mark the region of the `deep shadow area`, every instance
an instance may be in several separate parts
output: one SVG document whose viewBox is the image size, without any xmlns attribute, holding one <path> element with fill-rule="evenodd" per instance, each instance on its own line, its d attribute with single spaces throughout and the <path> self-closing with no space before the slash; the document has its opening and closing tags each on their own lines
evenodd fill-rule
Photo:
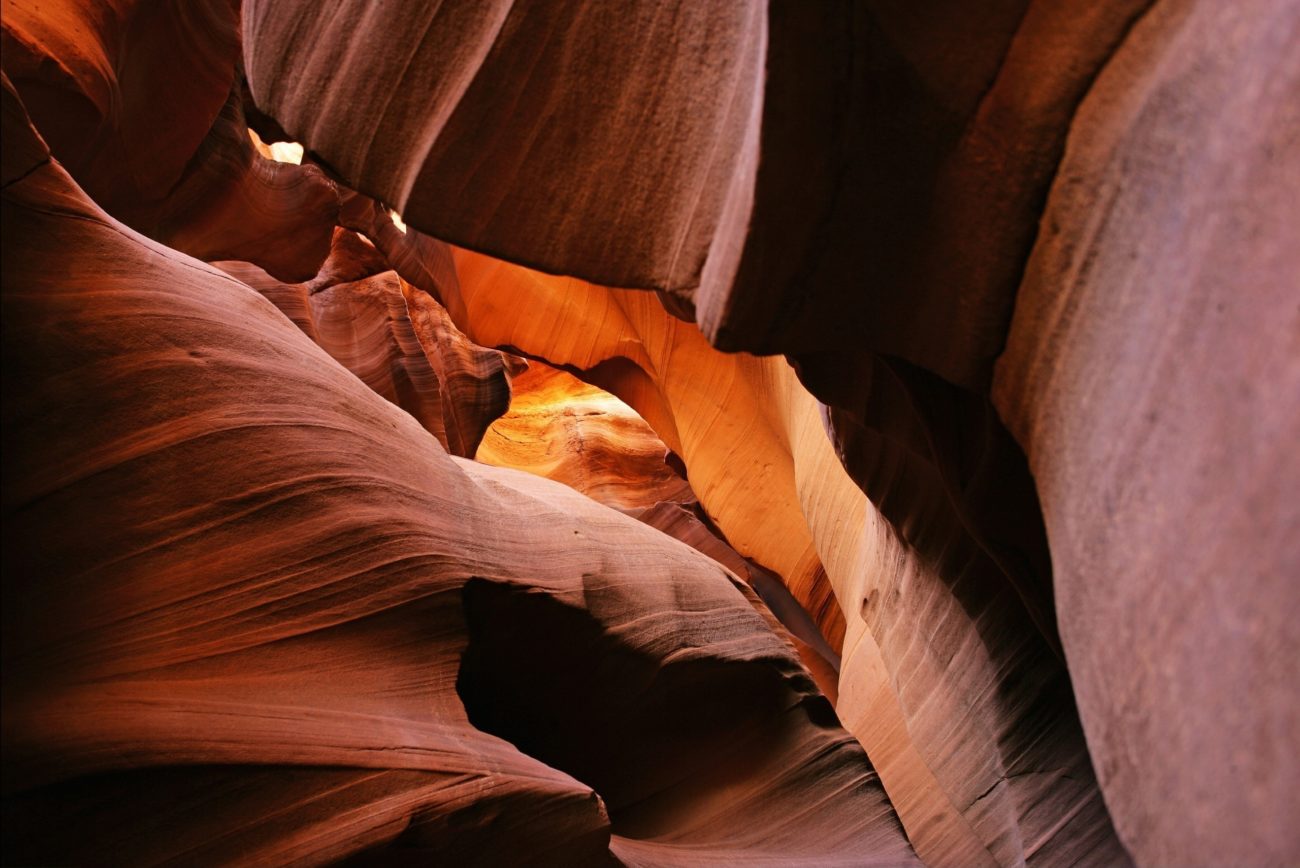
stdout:
<svg viewBox="0 0 1300 868">
<path fill-rule="evenodd" d="M 636 837 L 656 834 L 669 820 L 666 812 L 694 794 L 743 777 L 754 758 L 755 742 L 777 735 L 791 707 L 801 703 L 824 705 L 827 719 L 811 706 L 791 713 L 810 714 L 824 725 L 835 720 L 825 699 L 795 691 L 787 674 L 803 674 L 782 659 L 730 660 L 689 643 L 699 635 L 662 636 L 664 621 L 646 612 L 620 611 L 619 624 L 604 624 L 590 611 L 565 603 L 539 589 L 472 578 L 464 587 L 464 606 L 469 636 L 456 687 L 474 726 L 512 742 L 522 751 L 588 784 L 604 798 L 615 833 Z M 665 651 L 663 659 L 646 649 Z"/>
<path fill-rule="evenodd" d="M 937 573 L 951 583 L 973 571 L 980 597 L 1008 588 L 1052 655 L 1064 663 L 1056 620 L 1051 562 L 1041 508 L 1024 452 L 1005 428 L 988 398 L 950 383 L 928 371 L 899 359 L 867 354 L 822 353 L 790 358 L 803 384 L 828 406 L 825 420 L 840 459 L 853 480 L 905 541 L 938 567 Z M 984 604 L 969 598 L 974 589 L 965 588 L 957 595 L 972 616 L 978 616 Z"/>
</svg>

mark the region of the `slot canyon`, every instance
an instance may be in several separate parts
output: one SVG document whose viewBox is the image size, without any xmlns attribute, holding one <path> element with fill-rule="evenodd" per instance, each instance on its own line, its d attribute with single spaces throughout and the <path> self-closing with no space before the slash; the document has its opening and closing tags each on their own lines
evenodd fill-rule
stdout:
<svg viewBox="0 0 1300 868">
<path fill-rule="evenodd" d="M 1300 2 L 1278 0 L 3 0 L 3 863 L 13 865 L 880 866 L 1300 866 Z"/>
</svg>

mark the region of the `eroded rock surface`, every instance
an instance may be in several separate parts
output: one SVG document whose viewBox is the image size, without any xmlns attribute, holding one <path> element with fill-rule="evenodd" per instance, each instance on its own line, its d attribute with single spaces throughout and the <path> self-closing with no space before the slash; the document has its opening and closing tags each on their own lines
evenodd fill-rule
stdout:
<svg viewBox="0 0 1300 868">
<path fill-rule="evenodd" d="M 1136 858 L 1144 864 L 1286 864 L 1300 858 L 1300 712 L 1294 663 L 1300 656 L 1300 500 L 1297 496 L 1300 430 L 1300 247 L 1295 245 L 1300 219 L 1300 14 L 1292 3 L 1254 2 L 1229 9 L 1214 3 L 1161 5 L 1145 18 L 1084 103 L 1044 216 L 1041 236 L 1028 266 L 994 392 L 998 407 L 1030 458 L 1051 540 L 1061 631 L 1094 761 L 1119 831 Z"/>
<path fill-rule="evenodd" d="M 649 508 L 660 502 L 686 504 L 696 502 L 688 482 L 672 464 L 673 456 L 659 437 L 632 408 L 605 391 L 544 363 L 531 363 L 527 370 L 512 379 L 513 396 L 508 413 L 491 425 L 475 457 L 484 463 L 521 469 L 563 483 L 608 506 L 628 511 Z"/>
<path fill-rule="evenodd" d="M 240 259 L 256 262 L 282 280 L 299 281 L 313 277 L 330 250 L 330 234 L 339 210 L 338 192 L 317 168 L 276 162 L 258 155 L 248 136 L 237 72 L 240 56 L 239 9 L 227 0 L 90 0 L 54 3 L 6 2 L 3 20 L 4 69 L 56 157 L 100 206 L 140 232 L 201 260 Z"/>
<path fill-rule="evenodd" d="M 907 864 L 915 858 L 860 746 L 841 729 L 802 666 L 715 562 L 550 480 L 453 458 L 411 417 L 360 382 L 247 285 L 130 231 L 91 203 L 55 161 L 16 178 L 5 163 L 3 288 L 5 389 L 5 704 L 7 860 L 85 860 L 111 843 L 115 857 L 134 862 L 327 861 L 358 853 L 481 862 L 676 864 L 756 860 L 784 864 Z M 604 721 L 645 727 L 660 716 L 677 723 L 642 740 L 602 730 L 604 749 L 573 753 L 572 736 Z M 538 689 L 573 674 L 595 691 L 577 704 Z M 39 154 L 31 131 L 12 129 L 22 110 L 7 104 L 5 138 Z M 493 707 L 531 716 L 525 736 L 500 724 Z M 71 816 L 90 818 L 69 836 Z M 572 644 L 546 641 L 560 630 Z"/>
<path fill-rule="evenodd" d="M 441 858 L 489 864 L 895 864 L 919 857 L 930 865 L 1288 864 L 1300 860 L 1300 699 L 1290 663 L 1300 655 L 1297 287 L 1300 184 L 1300 11 L 1289 0 L 866 2 L 539 4 L 453 0 L 391 4 L 165 0 L 10 1 L 4 7 L 5 859 L 309 862 Z M 306 147 L 302 166 L 274 160 L 290 138 Z M 641 417 L 609 412 L 598 387 Z"/>
<path fill-rule="evenodd" d="M 837 712 L 870 754 L 920 856 L 938 864 L 1012 863 L 1040 852 L 1051 858 L 1085 854 L 1100 864 L 1124 860 L 1093 777 L 1064 667 L 1001 572 L 962 567 L 961 528 L 937 539 L 956 553 L 938 565 L 911 546 L 884 520 L 845 471 L 823 429 L 822 410 L 782 359 L 723 354 L 710 347 L 693 326 L 669 316 L 651 293 L 601 288 L 572 278 L 559 278 L 455 249 L 456 280 L 440 283 L 449 310 L 459 310 L 470 338 L 488 346 L 508 346 L 570 366 L 624 399 L 654 426 L 689 469 L 691 486 L 708 516 L 739 554 L 775 571 L 841 659 Z M 429 250 L 439 243 L 411 231 L 400 239 L 412 251 Z M 916 631 L 917 623 L 943 623 L 943 631 Z"/>
<path fill-rule="evenodd" d="M 1294 513 L 1265 475 L 1295 487 L 1292 463 L 1263 457 L 1295 439 L 1293 366 L 1294 307 L 1278 300 L 1295 292 L 1293 236 L 1297 194 L 1293 43 L 1300 17 L 1292 4 L 1263 1 L 1242 5 L 1006 2 L 974 12 L 959 4 L 769 4 L 754 40 L 719 25 L 714 73 L 739 68 L 757 44 L 764 55 L 761 84 L 751 89 L 751 121 L 710 171 L 664 160 L 654 139 L 628 136 L 619 158 L 660 173 L 668 190 L 693 183 L 714 229 L 707 243 L 690 234 L 668 260 L 646 245 L 623 248 L 616 272 L 587 250 L 531 240 L 542 227 L 529 210 L 501 209 L 491 218 L 422 220 L 431 200 L 376 181 L 368 191 L 407 209 L 413 225 L 458 244 L 606 284 L 657 289 L 719 347 L 791 353 L 805 383 L 827 406 L 826 421 L 844 463 L 873 507 L 853 515 L 868 538 L 876 509 L 902 554 L 864 582 L 848 585 L 825 567 L 850 627 L 860 616 L 895 674 L 913 667 L 916 624 L 941 647 L 950 626 L 941 606 L 921 615 L 900 596 L 924 574 L 980 626 L 970 630 L 1046 677 L 1056 655 L 1089 682 L 1084 718 L 1093 747 L 1126 769 L 1103 784 L 1128 846 L 1150 863 L 1211 858 L 1177 830 L 1187 816 L 1215 815 L 1220 841 L 1248 828 L 1262 860 L 1300 848 L 1273 818 L 1289 811 L 1300 788 L 1294 768 L 1264 758 L 1294 750 L 1296 696 L 1277 668 L 1295 646 L 1296 593 L 1279 578 L 1295 573 Z M 287 50 L 250 73 L 260 105 L 290 117 L 303 98 L 273 84 L 290 68 L 328 70 L 329 44 L 282 38 L 306 5 L 264 6 L 247 21 L 250 39 Z M 1167 301 L 1176 310 L 1206 296 L 1212 273 L 1225 307 L 1272 313 L 1257 352 L 1203 323 L 1170 330 L 1154 319 Z M 1125 509 L 1098 494 L 1140 455 L 1162 466 L 1156 449 L 1182 451 L 1151 487 L 1129 532 L 1110 530 Z M 1151 432 L 1105 422 L 1108 412 L 1130 418 L 1139 371 L 1159 370 L 1163 352 L 1199 385 L 1164 415 L 1165 390 L 1147 388 Z M 549 35 L 581 33 L 580 23 L 556 18 L 545 29 L 518 11 L 503 20 L 500 48 L 528 45 L 548 64 L 574 63 L 572 45 Z M 1244 796 L 1225 812 L 1208 783 L 1178 784 L 1210 751 L 1256 758 L 1234 788 Z M 735 93 L 689 65 L 662 67 L 657 95 L 677 100 L 683 115 L 695 90 Z M 623 394 L 671 444 L 682 421 L 660 408 L 639 374 L 620 372 Z M 585 242 L 614 217 L 603 199 L 566 199 L 563 223 Z M 1118 676 L 1131 643 L 1110 641 L 1109 623 L 1137 643 L 1147 616 L 1172 642 L 1149 641 L 1140 676 Z M 472 88 L 437 98 L 442 110 L 504 123 L 510 104 L 478 101 Z M 800 569 L 789 556 L 772 564 L 825 624 L 810 560 Z M 1211 603 L 1229 589 L 1237 549 L 1249 549 L 1252 579 L 1233 618 Z M 530 176 L 482 169 L 467 186 L 498 185 L 481 207 L 505 201 L 500 185 L 530 186 Z M 631 52 L 602 79 L 602 87 L 630 87 L 646 69 Z M 425 172 L 403 150 L 371 151 L 368 165 Z M 682 128 L 678 154 L 711 147 L 716 128 Z M 471 307 L 452 316 L 492 329 L 511 312 Z M 1212 442 L 1257 443 L 1232 461 L 1210 461 Z M 544 123 L 583 129 L 582 108 L 568 102 Z M 328 110 L 294 133 L 330 144 Z M 957 736 L 915 724 L 910 736 L 931 747 Z M 1174 686 L 1203 700 L 1184 727 Z M 1144 308 L 1132 300 L 1146 267 L 1158 287 Z M 683 452 L 705 509 L 719 500 Z M 938 680 L 963 680 L 948 653 L 937 653 Z M 1260 362 L 1222 365 L 1193 345 Z M 1123 782 L 1152 771 L 1142 803 Z M 1247 436 L 1229 437 L 1230 420 L 1260 419 Z M 1260 685 L 1252 700 L 1233 699 L 1228 683 Z M 1178 649 L 1196 635 L 1216 636 L 1191 657 Z M 570 363 L 588 349 L 558 344 L 555 360 Z M 431 110 L 422 131 L 437 139 L 447 128 Z M 995 407 L 987 394 L 1007 336 Z M 845 662 L 840 687 L 873 664 Z M 821 562 L 833 546 L 809 519 Z M 402 111 L 426 92 L 397 88 Z M 576 284 L 565 290 L 577 307 L 592 306 Z M 508 221 L 516 230 L 508 247 L 493 233 Z M 1169 790 L 1188 794 L 1181 813 L 1166 801 Z M 1160 559 L 1160 532 L 1179 555 Z M 1077 616 L 1054 591 L 1082 600 Z M 1160 347 L 1137 348 L 1152 335 L 1169 335 Z M 588 375 L 605 385 L 616 375 L 593 368 Z M 635 361 L 654 383 L 672 379 Z M 1145 683 L 1164 678 L 1147 705 Z M 629 184 L 628 211 L 644 201 Z M 1200 680 L 1217 666 L 1235 675 Z M 1262 219 L 1246 202 L 1263 195 Z M 1021 853 L 1042 852 L 1033 834 Z M 946 598 L 926 592 L 922 610 Z M 1155 520 L 1155 538 L 1136 530 Z M 1124 616 L 1104 614 L 1125 599 Z"/>
<path fill-rule="evenodd" d="M 217 266 L 263 294 L 322 348 L 375 391 L 413 415 L 451 454 L 472 458 L 489 426 L 511 406 L 510 370 L 522 368 L 522 364 L 503 353 L 475 346 L 458 330 L 436 299 L 401 280 L 374 246 L 356 233 L 339 227 L 335 229 L 331 253 L 318 275 L 306 283 L 282 284 L 251 263 L 221 262 Z"/>
</svg>

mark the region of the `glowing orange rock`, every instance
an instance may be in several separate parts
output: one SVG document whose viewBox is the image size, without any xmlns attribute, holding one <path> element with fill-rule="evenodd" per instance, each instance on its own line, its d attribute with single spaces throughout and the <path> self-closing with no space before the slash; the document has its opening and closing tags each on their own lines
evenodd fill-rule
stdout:
<svg viewBox="0 0 1300 868">
<path fill-rule="evenodd" d="M 862 749 L 841 729 L 800 663 L 714 561 L 553 481 L 449 456 L 427 430 L 332 359 L 268 301 L 236 279 L 136 234 L 96 207 L 54 160 L 29 163 L 43 151 L 5 81 L 3 221 L 4 403 L 4 741 L 7 861 L 93 861 L 106 851 L 126 861 L 328 862 L 352 856 L 508 863 L 522 854 L 550 864 L 698 864 L 700 860 L 913 865 L 914 857 Z"/>
<path fill-rule="evenodd" d="M 562 482 L 604 504 L 621 509 L 645 508 L 662 501 L 689 503 L 696 500 L 686 480 L 668 463 L 669 455 L 664 443 L 633 410 L 615 397 L 564 372 L 536 362 L 512 381 L 513 399 L 508 412 L 489 427 L 475 457 L 489 464 L 516 468 Z"/>
</svg>

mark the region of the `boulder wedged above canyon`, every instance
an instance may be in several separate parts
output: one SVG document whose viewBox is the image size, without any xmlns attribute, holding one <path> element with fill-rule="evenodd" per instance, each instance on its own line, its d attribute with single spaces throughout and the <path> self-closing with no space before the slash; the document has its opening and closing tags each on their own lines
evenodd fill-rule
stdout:
<svg viewBox="0 0 1300 868">
<path fill-rule="evenodd" d="M 93 205 L 53 160 L 15 176 L 6 160 L 3 200 L 4 452 L 5 815 L 5 850 L 6 860 L 84 860 L 106 852 L 131 863 L 326 862 L 347 856 L 552 864 L 911 864 L 915 858 L 862 750 L 841 728 L 795 656 L 716 563 L 645 525 L 545 479 L 450 457 L 414 419 L 364 385 L 249 286 L 131 231 Z M 40 146 L 5 89 L 6 154 L 40 154 Z M 590 753 L 573 753 L 572 736 L 604 721 L 617 723 Z M 674 721 L 655 741 L 617 737 L 649 720 L 641 711 Z M 582 697 L 557 693 L 572 670 L 593 690 Z M 499 718 L 502 708 L 537 721 L 524 735 Z M 549 637 L 569 628 L 581 642 L 553 643 Z"/>
</svg>

